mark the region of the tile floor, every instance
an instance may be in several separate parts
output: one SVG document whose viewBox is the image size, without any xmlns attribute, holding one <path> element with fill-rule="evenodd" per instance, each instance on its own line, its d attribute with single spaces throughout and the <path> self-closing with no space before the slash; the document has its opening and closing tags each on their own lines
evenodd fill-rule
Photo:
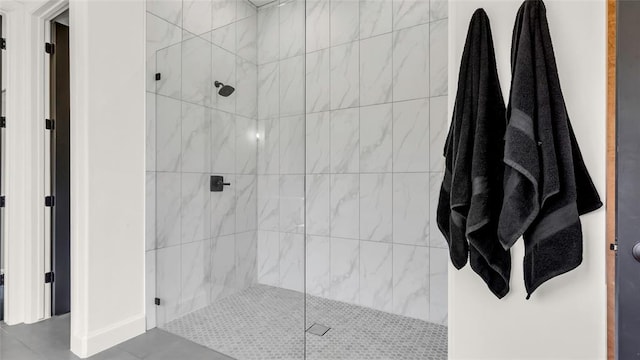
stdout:
<svg viewBox="0 0 640 360">
<path fill-rule="evenodd" d="M 303 324 L 305 310 L 302 293 L 261 285 L 257 285 L 239 293 L 223 299 L 208 307 L 187 315 L 166 325 L 166 330 L 155 329 L 90 358 L 94 360 L 233 360 L 230 356 L 240 360 L 292 360 L 303 359 L 306 345 L 306 359 L 317 360 L 348 359 L 353 360 L 382 359 L 386 360 L 447 359 L 447 327 L 344 303 L 307 295 L 307 326 Z M 68 350 L 70 325 L 69 316 L 65 315 L 34 324 L 9 326 L 0 321 L 0 360 L 62 360 L 79 359 Z M 331 328 L 323 337 L 302 331 L 315 323 L 325 325 Z"/>
<path fill-rule="evenodd" d="M 306 345 L 306 359 L 321 360 L 346 359 L 355 360 L 373 359 L 398 360 L 429 359 L 447 359 L 447 327 L 436 324 L 313 296 L 307 296 L 307 325 L 303 321 L 305 314 L 304 298 L 302 293 L 263 285 L 257 285 L 225 298 L 209 306 L 166 324 L 163 328 L 170 332 L 240 360 L 281 360 L 303 359 Z M 304 330 L 315 323 L 325 325 L 331 328 L 324 336 L 305 334 Z"/>
<path fill-rule="evenodd" d="M 7 326 L 4 322 L 0 322 L 0 360 L 63 360 L 80 359 L 69 351 L 70 321 L 69 315 L 52 318 L 35 324 Z M 187 360 L 234 360 L 205 347 L 159 329 L 154 329 L 144 334 L 94 356 L 88 359 L 95 360 Z"/>
</svg>

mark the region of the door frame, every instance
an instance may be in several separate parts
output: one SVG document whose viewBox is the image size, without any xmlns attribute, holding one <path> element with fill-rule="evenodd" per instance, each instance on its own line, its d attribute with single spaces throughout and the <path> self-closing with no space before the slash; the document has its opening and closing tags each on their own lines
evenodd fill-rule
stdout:
<svg viewBox="0 0 640 360">
<path fill-rule="evenodd" d="M 4 320 L 4 289 L 3 260 L 3 247 L 2 226 L 4 226 L 4 212 L 0 208 L 0 321 Z M 2 176 L 4 173 L 2 157 L 4 156 L 4 151 L 2 151 L 3 135 L 5 133 L 0 130 L 0 196 L 3 192 L 2 185 Z M 4 75 L 2 70 L 3 68 L 3 56 L 4 50 L 0 48 L 0 102 L 2 101 L 3 80 L 2 79 Z M 0 14 L 0 39 L 4 39 L 4 28 L 2 20 L 2 14 Z M 3 113 L 3 105 L 0 103 L 0 115 Z"/>
<path fill-rule="evenodd" d="M 45 268 L 45 249 L 44 184 L 44 168 L 45 160 L 42 136 L 45 130 L 45 64 L 48 60 L 44 51 L 45 31 L 50 21 L 68 6 L 68 0 L 44 0 L 29 2 L 6 0 L 0 2 L 0 11 L 6 24 L 7 49 L 5 55 L 8 72 L 5 82 L 7 87 L 6 106 L 6 188 L 5 226 L 2 230 L 5 241 L 5 320 L 6 324 L 33 323 L 46 318 L 45 305 L 49 301 L 45 294 L 44 278 Z"/>
<path fill-rule="evenodd" d="M 607 0 L 607 26 L 608 30 L 607 41 L 607 114 L 606 137 L 606 241 L 606 272 L 607 294 L 607 356 L 608 360 L 614 360 L 616 351 L 615 329 L 615 251 L 609 251 L 610 244 L 615 244 L 616 192 L 616 56 L 617 0 Z"/>
<path fill-rule="evenodd" d="M 55 51 L 49 55 L 49 69 L 46 79 L 48 83 L 46 87 L 49 91 L 47 112 L 55 125 L 44 134 L 45 156 L 45 187 L 45 191 L 49 196 L 53 196 L 55 200 L 54 206 L 45 208 L 45 219 L 51 224 L 45 228 L 45 263 L 49 262 L 46 267 L 48 272 L 52 272 L 55 276 L 55 280 L 44 285 L 49 287 L 50 294 L 44 295 L 51 300 L 48 304 L 45 299 L 45 316 L 49 312 L 50 316 L 63 314 L 69 312 L 70 290 L 70 189 L 70 154 L 67 153 L 70 149 L 70 118 L 66 115 L 61 115 L 56 109 L 62 98 L 63 107 L 70 107 L 70 68 L 66 67 L 66 73 L 54 68 L 58 61 L 69 66 L 69 25 L 58 22 L 56 18 L 49 23 L 49 42 L 55 45 Z M 61 74 L 63 80 L 67 80 L 66 93 L 66 99 L 63 91 L 61 96 L 56 90 L 58 81 L 56 77 Z M 66 42 L 57 35 L 58 30 L 66 32 Z M 67 144 L 64 149 L 59 148 L 61 142 Z M 60 173 L 66 181 L 60 181 Z M 65 152 L 68 156 L 65 161 L 63 156 Z M 60 163 L 66 163 L 66 172 L 65 169 Z M 62 55 L 64 50 L 66 48 L 66 55 Z M 61 149 L 63 154 L 58 153 Z"/>
</svg>

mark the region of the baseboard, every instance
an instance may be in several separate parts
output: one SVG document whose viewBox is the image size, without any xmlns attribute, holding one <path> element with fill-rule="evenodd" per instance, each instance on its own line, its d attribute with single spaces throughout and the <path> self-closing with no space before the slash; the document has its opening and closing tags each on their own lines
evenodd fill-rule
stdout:
<svg viewBox="0 0 640 360">
<path fill-rule="evenodd" d="M 87 337 L 79 337 L 74 334 L 71 335 L 71 351 L 80 358 L 87 358 L 121 343 L 145 332 L 146 320 L 144 314 L 140 314 L 99 330 L 91 332 Z"/>
</svg>

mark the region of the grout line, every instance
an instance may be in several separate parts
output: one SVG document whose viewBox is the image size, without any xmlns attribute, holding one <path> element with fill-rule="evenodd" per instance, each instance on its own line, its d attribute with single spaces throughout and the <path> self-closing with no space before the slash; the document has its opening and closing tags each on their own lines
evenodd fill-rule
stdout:
<svg viewBox="0 0 640 360">
<path fill-rule="evenodd" d="M 333 219 L 332 202 L 333 194 L 332 187 L 334 175 L 328 175 L 327 178 L 328 183 L 329 199 L 328 209 L 329 219 L 328 229 L 329 237 L 328 239 L 329 243 L 328 263 L 329 267 L 329 277 L 325 296 L 328 298 L 333 298 L 333 276 L 334 268 L 332 263 L 333 243 L 331 236 L 333 232 Z M 329 89 L 328 100 L 329 108 L 330 110 L 333 99 L 333 78 L 332 74 L 333 70 L 331 35 L 331 10 L 332 0 L 326 0 L 325 9 L 327 11 L 328 21 L 328 41 L 329 47 L 326 48 L 328 54 L 329 70 L 329 75 L 328 79 Z M 328 120 L 329 124 L 328 140 L 329 164 L 328 169 L 332 170 L 334 161 L 332 152 L 333 146 L 333 113 L 329 112 L 326 120 Z M 319 8 L 320 18 L 322 15 L 322 8 Z"/>
<path fill-rule="evenodd" d="M 230 112 L 226 110 L 216 108 L 187 100 L 177 98 L 163 94 L 155 93 L 156 97 L 161 97 L 178 101 L 188 104 L 202 107 L 206 109 L 224 113 L 238 117 L 244 118 L 250 120 L 258 120 L 251 117 L 246 116 L 242 114 L 238 114 L 237 112 Z M 302 115 L 303 114 L 299 114 L 298 116 Z"/>
<path fill-rule="evenodd" d="M 391 96 L 391 172 L 392 170 L 391 179 L 391 255 L 391 299 L 390 303 L 391 311 L 395 311 L 395 303 L 394 305 L 395 298 L 394 294 L 395 282 L 394 269 L 395 271 L 394 257 L 395 259 L 394 253 L 396 238 L 394 235 L 395 220 L 394 215 L 394 195 L 395 191 L 394 184 L 394 163 L 395 165 L 394 156 L 394 124 L 395 126 L 394 111 L 395 107 L 394 102 L 394 87 L 393 85 L 395 81 L 394 62 L 395 38 L 392 32 L 391 39 L 391 84 L 390 88 Z M 393 31 L 394 19 L 395 17 L 392 3 L 391 20 L 391 26 Z"/>
<path fill-rule="evenodd" d="M 357 78 L 358 84 L 357 88 L 358 90 L 358 168 L 357 199 L 358 197 L 358 217 L 357 221 L 359 238 L 362 237 L 361 210 L 361 169 L 362 141 L 361 137 L 362 131 L 361 123 L 362 87 L 362 59 L 361 55 L 362 47 L 362 43 L 360 39 L 360 30 L 361 26 L 360 21 L 360 5 L 358 2 L 357 21 L 357 40 L 358 44 L 357 48 L 358 54 L 358 76 Z M 361 298 L 362 286 L 362 260 L 361 253 L 362 249 L 361 242 L 358 240 L 358 270 L 358 279 L 357 304 L 361 304 L 362 300 Z"/>
<path fill-rule="evenodd" d="M 339 108 L 329 109 L 318 111 L 308 112 L 307 115 L 312 114 L 317 114 L 325 112 L 332 112 L 345 110 L 358 108 L 365 107 L 370 107 L 389 104 L 398 103 L 408 102 L 428 99 L 432 97 L 427 96 L 421 97 L 399 100 L 382 102 L 369 104 L 365 105 L 351 106 Z M 437 97 L 443 97 L 447 95 L 442 95 L 440 96 L 434 96 Z"/>
<path fill-rule="evenodd" d="M 234 267 L 233 271 L 234 277 L 234 287 L 239 288 L 239 278 L 238 276 L 239 268 L 237 252 L 237 241 L 236 237 L 238 229 L 237 211 L 238 209 L 238 194 L 234 185 L 233 192 L 233 206 L 234 210 L 233 221 L 233 261 Z M 237 185 L 238 181 L 238 145 L 237 122 L 235 118 L 233 127 L 234 129 L 234 170 L 235 172 L 234 179 Z M 242 65 L 239 66 L 238 58 L 241 58 L 237 55 L 238 47 L 238 28 L 236 25 L 234 40 L 235 53 L 234 54 L 234 79 L 236 86 L 238 83 L 238 70 Z M 233 105 L 234 109 L 234 116 L 238 116 L 238 98 L 236 98 Z M 237 21 L 238 15 L 238 3 L 236 0 L 235 5 L 235 18 Z M 214 92 L 212 88 L 212 96 Z"/>
<path fill-rule="evenodd" d="M 432 86 L 431 69 L 432 65 L 431 52 L 431 47 L 432 43 L 431 38 L 431 21 L 426 29 L 428 33 L 427 38 L 427 67 L 426 71 L 428 84 L 427 85 L 427 93 L 430 98 L 432 91 Z M 430 217 L 431 213 L 431 203 L 430 180 L 431 176 L 430 173 L 427 177 L 427 223 L 427 244 L 431 245 L 431 221 Z M 431 170 L 431 115 L 431 101 L 429 97 L 427 100 L 427 113 L 426 115 L 428 120 L 427 129 L 428 144 L 427 169 Z M 428 283 L 428 293 L 426 301 L 427 318 L 430 318 L 430 313 L 431 283 L 430 279 L 431 271 L 430 257 L 431 253 L 427 247 L 427 272 L 428 274 L 426 280 Z M 429 7 L 428 11 L 430 20 L 431 14 L 431 2 L 427 2 Z"/>
<path fill-rule="evenodd" d="M 308 292 L 307 283 L 307 262 L 308 258 L 307 253 L 307 240 L 308 236 L 307 219 L 307 176 L 303 175 L 303 223 L 304 227 L 303 236 L 303 253 L 304 257 L 302 262 L 303 272 L 303 330 L 306 330 L 307 326 L 307 296 Z M 307 111 L 307 67 L 306 42 L 306 34 L 307 28 L 306 24 L 307 4 L 306 0 L 303 3 L 303 30 L 302 39 L 304 44 L 302 65 L 303 69 L 303 104 L 302 104 L 305 115 Z M 303 171 L 306 173 L 307 166 L 306 161 L 307 146 L 306 142 L 307 124 L 306 115 L 303 117 L 303 146 L 304 150 L 303 161 Z M 307 350 L 307 346 L 306 331 L 303 334 L 303 341 L 304 357 L 306 360 Z"/>
<path fill-rule="evenodd" d="M 309 175 L 353 175 L 366 174 L 371 175 L 380 174 L 440 174 L 444 173 L 444 170 L 431 171 L 425 170 L 427 171 L 399 171 L 395 172 L 387 171 L 381 171 L 363 172 L 359 173 L 355 172 L 333 173 L 334 172 L 306 173 L 285 173 L 281 174 L 275 173 L 239 173 L 235 175 L 274 175 L 272 176 L 281 175 L 296 175 L 300 176 Z M 164 173 L 173 173 L 176 171 L 163 170 L 155 172 Z M 185 173 L 208 174 L 210 172 L 183 172 Z M 222 174 L 231 174 L 233 173 L 216 172 Z M 151 170 L 146 172 L 152 172 Z"/>
</svg>

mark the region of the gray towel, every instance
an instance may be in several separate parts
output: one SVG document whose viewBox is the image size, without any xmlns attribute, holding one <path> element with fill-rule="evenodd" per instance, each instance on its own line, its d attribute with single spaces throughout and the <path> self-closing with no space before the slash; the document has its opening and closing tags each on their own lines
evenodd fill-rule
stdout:
<svg viewBox="0 0 640 360">
<path fill-rule="evenodd" d="M 437 222 L 448 243 L 452 263 L 459 269 L 465 266 L 468 258 L 472 268 L 484 280 L 491 291 L 500 299 L 509 291 L 510 255 L 500 244 L 497 232 L 498 220 L 502 203 L 502 190 L 504 166 L 502 162 L 506 122 L 505 107 L 498 78 L 489 20 L 483 9 L 478 9 L 472 16 L 461 61 L 457 92 L 453 116 L 445 147 L 446 169 L 441 189 L 437 213 Z"/>
<path fill-rule="evenodd" d="M 586 168 L 571 127 L 560 86 L 544 3 L 540 0 L 526 0 L 519 10 L 513 32 L 512 47 L 512 74 L 511 91 L 507 113 L 508 123 L 505 139 L 504 161 L 506 165 L 505 169 L 503 206 L 499 221 L 499 232 L 500 240 L 505 249 L 509 249 L 520 236 L 524 236 L 525 246 L 524 273 L 527 298 L 545 281 L 576 268 L 582 261 L 582 234 L 579 216 L 603 206 Z"/>
</svg>

